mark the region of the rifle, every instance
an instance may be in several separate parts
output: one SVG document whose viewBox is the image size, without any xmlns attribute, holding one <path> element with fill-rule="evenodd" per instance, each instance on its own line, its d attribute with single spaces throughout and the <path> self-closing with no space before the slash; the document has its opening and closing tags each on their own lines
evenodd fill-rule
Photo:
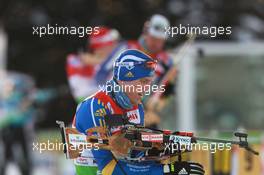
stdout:
<svg viewBox="0 0 264 175">
<path fill-rule="evenodd" d="M 180 132 L 178 131 L 174 132 L 167 130 L 161 130 L 149 128 L 128 123 L 123 125 L 119 134 L 110 135 L 110 128 L 118 125 L 117 119 L 118 121 L 124 120 L 124 118 L 114 117 L 117 120 L 111 120 L 109 127 L 96 127 L 88 129 L 86 135 L 79 133 L 75 128 L 65 127 L 64 122 L 60 121 L 57 121 L 61 129 L 62 140 L 64 144 L 64 153 L 66 154 L 66 158 L 71 159 L 79 157 L 81 152 L 85 149 L 86 144 L 89 144 L 89 149 L 101 149 L 113 151 L 114 150 L 118 150 L 118 157 L 130 161 L 147 161 L 152 160 L 157 161 L 163 164 L 167 164 L 171 162 L 181 161 L 182 154 L 193 151 L 189 149 L 191 144 L 197 144 L 198 142 L 217 143 L 223 143 L 233 145 L 237 145 L 242 148 L 255 155 L 259 155 L 259 153 L 250 147 L 248 141 L 248 134 L 235 131 L 234 136 L 239 140 L 230 140 L 210 138 L 198 137 L 194 136 L 194 133 L 190 132 Z M 145 153 L 139 157 L 130 158 L 130 153 L 134 151 L 141 151 Z M 118 136 L 126 140 L 121 140 L 122 144 L 118 144 Z M 110 120 L 106 117 L 106 122 Z"/>
</svg>

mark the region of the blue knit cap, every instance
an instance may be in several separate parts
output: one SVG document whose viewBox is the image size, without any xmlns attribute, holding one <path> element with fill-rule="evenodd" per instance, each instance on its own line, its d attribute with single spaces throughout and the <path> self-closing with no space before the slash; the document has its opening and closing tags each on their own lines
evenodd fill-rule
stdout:
<svg viewBox="0 0 264 175">
<path fill-rule="evenodd" d="M 146 77 L 150 77 L 154 75 L 155 69 L 154 67 L 149 67 L 147 63 L 152 63 L 156 64 L 156 61 L 149 56 L 138 50 L 134 50 L 130 49 L 132 50 L 126 50 L 120 54 L 120 56 L 115 60 L 114 67 L 114 78 L 118 80 L 125 81 L 131 81 Z"/>
</svg>

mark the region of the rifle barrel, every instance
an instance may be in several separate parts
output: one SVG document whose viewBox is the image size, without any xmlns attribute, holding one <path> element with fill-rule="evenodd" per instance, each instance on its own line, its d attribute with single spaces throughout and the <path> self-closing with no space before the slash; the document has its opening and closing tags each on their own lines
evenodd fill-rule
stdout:
<svg viewBox="0 0 264 175">
<path fill-rule="evenodd" d="M 208 142 L 223 143 L 230 143 L 236 145 L 241 145 L 242 142 L 240 141 L 227 140 L 223 139 L 218 139 L 208 138 L 198 137 L 194 137 L 195 140 L 200 141 Z"/>
</svg>

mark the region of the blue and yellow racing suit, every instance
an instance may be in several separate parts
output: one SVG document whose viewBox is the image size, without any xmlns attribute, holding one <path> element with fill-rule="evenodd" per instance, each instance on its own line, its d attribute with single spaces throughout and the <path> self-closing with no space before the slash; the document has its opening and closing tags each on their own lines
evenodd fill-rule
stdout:
<svg viewBox="0 0 264 175">
<path fill-rule="evenodd" d="M 107 124 L 105 123 L 104 116 L 109 115 L 121 114 L 122 115 L 126 114 L 128 118 L 129 122 L 140 125 L 144 125 L 144 113 L 142 104 L 135 106 L 129 110 L 125 110 L 120 107 L 107 92 L 101 91 L 83 101 L 78 107 L 76 113 L 74 123 L 78 131 L 82 133 L 86 134 L 87 129 L 92 128 L 98 126 L 106 126 Z M 157 163 L 152 161 L 144 162 L 133 162 L 122 160 L 116 160 L 113 155 L 111 151 L 99 149 L 100 150 L 92 150 L 92 153 L 95 159 L 99 169 L 103 175 L 135 175 L 133 174 L 142 175 L 158 175 L 163 174 L 163 165 Z M 118 127 L 111 128 L 111 134 L 115 134 L 117 132 L 121 130 L 120 126 Z"/>
</svg>

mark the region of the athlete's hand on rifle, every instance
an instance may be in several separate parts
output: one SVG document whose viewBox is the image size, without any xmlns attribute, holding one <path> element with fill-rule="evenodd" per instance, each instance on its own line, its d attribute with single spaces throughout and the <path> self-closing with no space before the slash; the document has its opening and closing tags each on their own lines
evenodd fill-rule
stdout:
<svg viewBox="0 0 264 175">
<path fill-rule="evenodd" d="M 115 134 L 110 137 L 109 138 L 109 145 L 111 148 L 111 152 L 116 156 L 114 157 L 121 158 L 126 157 L 128 154 L 132 145 L 132 142 L 123 136 L 125 135 L 121 133 L 117 133 Z"/>
</svg>

